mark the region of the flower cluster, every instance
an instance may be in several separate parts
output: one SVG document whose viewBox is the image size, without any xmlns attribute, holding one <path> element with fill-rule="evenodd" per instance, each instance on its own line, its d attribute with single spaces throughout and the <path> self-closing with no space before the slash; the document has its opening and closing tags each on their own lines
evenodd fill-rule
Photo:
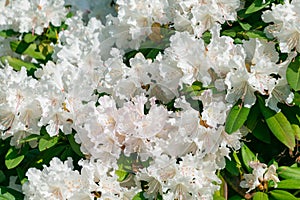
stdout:
<svg viewBox="0 0 300 200">
<path fill-rule="evenodd" d="M 53 44 L 54 53 L 51 60 L 39 66 L 33 76 L 28 76 L 25 67 L 18 71 L 14 71 L 7 61 L 0 69 L 0 127 L 2 139 L 11 138 L 10 145 L 20 148 L 22 139 L 34 134 L 39 135 L 41 128 L 45 128 L 50 137 L 54 137 L 62 133 L 66 135 L 76 132 L 75 139 L 86 158 L 79 161 L 80 172 L 73 168 L 72 159 L 62 162 L 56 157 L 41 170 L 30 168 L 26 174 L 28 181 L 21 187 L 27 199 L 131 199 L 139 192 L 143 190 L 145 198 L 154 199 L 160 194 L 164 199 L 211 199 L 221 182 L 215 172 L 225 167 L 225 159 L 233 149 L 239 149 L 242 134 L 239 130 L 231 134 L 225 132 L 225 122 L 230 108 L 240 100 L 244 106 L 249 108 L 255 104 L 257 93 L 267 96 L 265 105 L 278 112 L 277 102 L 292 103 L 293 96 L 286 79 L 286 68 L 295 56 L 291 51 L 295 48 L 299 52 L 299 28 L 295 25 L 299 17 L 299 5 L 297 0 L 283 5 L 272 6 L 272 11 L 266 11 L 262 18 L 267 22 L 274 22 L 274 30 L 270 26 L 267 30 L 280 40 L 281 51 L 290 53 L 287 59 L 281 62 L 274 42 L 257 39 L 251 39 L 240 44 L 235 44 L 234 40 L 227 36 L 220 36 L 221 24 L 236 20 L 237 11 L 240 7 L 240 1 L 236 0 L 196 0 L 186 1 L 172 0 L 154 1 L 146 0 L 140 1 L 134 0 L 100 1 L 96 3 L 92 1 L 29 1 L 25 0 L 7 1 L 0 1 L 0 30 L 12 29 L 20 33 L 31 32 L 40 35 L 49 25 L 60 26 L 63 20 L 68 28 L 59 32 L 57 44 Z M 122 154 L 128 157 L 135 154 L 141 162 L 148 162 L 148 165 L 138 166 L 131 173 L 135 175 L 130 186 L 119 183 L 115 173 L 120 167 L 118 163 Z M 141 53 L 137 53 L 126 63 L 123 57 L 133 49 L 139 49 L 146 41 L 154 50 L 164 37 L 163 30 L 174 33 L 170 38 L 168 47 L 160 50 L 155 58 L 149 59 Z M 252 190 L 256 188 L 260 179 L 269 180 L 271 176 L 272 166 L 266 174 L 266 166 L 251 164 L 254 169 L 252 175 L 245 175 L 245 181 L 240 184 Z M 199 81 L 205 90 L 199 95 L 189 96 L 183 89 L 190 86 Z M 0 38 L 0 56 L 12 54 L 9 48 L 9 38 Z M 210 32 L 211 38 L 208 43 L 201 37 L 205 31 Z M 292 20 L 286 23 L 286 16 L 275 14 L 283 9 Z M 165 106 L 170 102 L 174 103 L 173 110 Z M 68 9 L 74 14 L 66 19 Z M 147 182 L 147 189 L 143 188 L 142 182 Z M 31 147 L 36 147 L 37 142 L 31 142 Z M 191 105 L 190 101 L 197 103 L 196 107 Z M 103 4 L 107 7 L 104 13 Z"/>
<path fill-rule="evenodd" d="M 275 185 L 274 187 L 277 187 L 277 182 L 281 182 L 280 181 L 277 176 L 276 172 L 276 168 L 274 164 L 273 164 L 268 167 L 267 166 L 266 164 L 258 162 L 259 161 L 251 161 L 249 164 L 249 166 L 253 169 L 252 174 L 244 174 L 244 179 L 246 180 L 241 181 L 240 186 L 243 188 L 249 188 L 249 191 L 248 189 L 247 193 L 253 190 L 257 187 L 261 190 L 267 189 L 267 183 L 270 179 L 271 180 L 273 181 Z"/>
</svg>

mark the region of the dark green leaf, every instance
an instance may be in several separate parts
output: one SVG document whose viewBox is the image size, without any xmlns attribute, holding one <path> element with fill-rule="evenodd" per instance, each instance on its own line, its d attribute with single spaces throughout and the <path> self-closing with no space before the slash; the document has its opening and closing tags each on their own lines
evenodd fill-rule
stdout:
<svg viewBox="0 0 300 200">
<path fill-rule="evenodd" d="M 253 197 L 253 200 L 268 200 L 268 195 L 266 193 L 260 192 L 256 192 Z"/>
<path fill-rule="evenodd" d="M 14 31 L 11 29 L 9 30 L 4 30 L 0 31 L 0 37 L 4 37 L 5 38 L 18 35 L 19 33 Z"/>
<path fill-rule="evenodd" d="M 283 190 L 272 190 L 274 191 L 270 191 L 271 197 L 276 200 L 297 200 L 297 198 L 295 196 L 288 192 Z"/>
<path fill-rule="evenodd" d="M 263 121 L 258 121 L 258 123 L 254 130 L 253 129 L 252 133 L 255 137 L 261 141 L 266 143 L 269 144 L 271 143 L 271 134 L 268 128 L 265 123 L 261 122 Z"/>
<path fill-rule="evenodd" d="M 299 91 L 300 89 L 300 56 L 297 56 L 294 61 L 290 63 L 287 69 L 286 76 L 288 82 L 291 88 L 295 90 L 295 91 Z"/>
<path fill-rule="evenodd" d="M 52 147 L 58 142 L 59 138 L 58 136 L 51 137 L 47 135 L 45 136 L 44 136 L 39 140 L 39 144 L 38 147 L 40 151 L 43 151 Z"/>
<path fill-rule="evenodd" d="M 6 177 L 2 170 L 0 170 L 0 183 L 3 183 L 1 182 L 5 181 Z"/>
<path fill-rule="evenodd" d="M 17 53 L 19 54 L 23 54 L 30 45 L 31 44 L 24 42 L 26 41 L 11 41 L 10 44 L 11 49 Z"/>
<path fill-rule="evenodd" d="M 24 155 L 20 153 L 20 149 L 16 149 L 15 147 L 11 147 L 8 151 L 5 157 L 5 164 L 8 169 L 10 169 L 14 168 L 20 164 L 24 158 L 25 157 Z"/>
<path fill-rule="evenodd" d="M 239 174 L 239 169 L 237 168 L 237 164 L 232 160 L 230 160 L 226 159 L 226 170 L 231 174 L 235 176 L 238 176 Z"/>
<path fill-rule="evenodd" d="M 68 134 L 70 135 L 67 135 L 68 140 L 72 149 L 75 153 L 81 157 L 85 157 L 84 156 L 80 149 L 80 144 L 76 143 L 75 139 L 73 134 Z"/>
<path fill-rule="evenodd" d="M 2 186 L 0 186 L 0 191 L 2 192 L 0 192 L 2 196 L 0 196 L 0 199 L 2 200 L 2 198 L 11 200 L 13 199 L 17 200 L 21 200 L 24 199 L 24 195 L 20 192 L 10 188 Z"/>
<path fill-rule="evenodd" d="M 277 170 L 278 175 L 282 178 L 287 179 L 298 179 L 296 180 L 300 181 L 300 168 L 296 167 L 290 167 L 284 166 L 280 166 Z"/>
<path fill-rule="evenodd" d="M 243 107 L 238 103 L 232 107 L 227 117 L 225 127 L 225 131 L 229 134 L 230 134 L 236 131 L 240 128 L 241 128 L 244 123 L 247 119 L 247 117 L 250 111 L 250 108 Z"/>
<path fill-rule="evenodd" d="M 249 165 L 250 161 L 254 161 L 256 160 L 256 156 L 255 155 L 246 145 L 247 144 L 243 144 L 241 150 L 242 157 L 243 163 L 244 164 L 246 168 L 249 173 L 252 172 L 252 168 Z"/>
<path fill-rule="evenodd" d="M 295 146 L 295 140 L 294 131 L 290 123 L 287 119 L 283 114 L 282 112 L 277 113 L 269 108 L 265 107 L 264 102 L 264 100 L 260 97 L 258 97 L 261 110 L 262 113 L 265 119 L 268 126 L 277 139 L 280 141 L 290 149 L 293 150 Z"/>
</svg>

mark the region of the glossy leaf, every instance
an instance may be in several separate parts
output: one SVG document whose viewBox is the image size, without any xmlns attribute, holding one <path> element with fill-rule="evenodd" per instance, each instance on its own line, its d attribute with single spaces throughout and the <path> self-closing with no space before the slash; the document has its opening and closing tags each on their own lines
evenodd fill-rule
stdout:
<svg viewBox="0 0 300 200">
<path fill-rule="evenodd" d="M 242 145 L 241 151 L 243 163 L 247 169 L 248 172 L 252 172 L 252 168 L 249 165 L 250 161 L 254 161 L 256 160 L 256 156 L 255 155 L 246 145 L 247 144 L 243 144 L 243 147 Z"/>
<path fill-rule="evenodd" d="M 274 191 L 270 191 L 271 197 L 276 200 L 297 200 L 297 198 L 295 196 L 288 192 L 283 190 L 272 190 Z"/>
<path fill-rule="evenodd" d="M 269 199 L 267 194 L 262 192 L 256 192 L 253 197 L 253 200 L 268 200 Z"/>
<path fill-rule="evenodd" d="M 280 189 L 300 189 L 300 183 L 299 179 L 286 179 L 288 180 L 283 180 L 279 182 L 277 188 Z"/>
<path fill-rule="evenodd" d="M 282 166 L 277 169 L 277 171 L 278 175 L 282 178 L 287 179 L 298 179 L 296 180 L 300 181 L 300 168 L 296 167 L 292 167 Z"/>
<path fill-rule="evenodd" d="M 286 73 L 286 77 L 289 84 L 291 88 L 295 90 L 295 91 L 299 91 L 300 89 L 300 56 L 299 56 L 295 58 L 293 62 L 290 63 L 287 69 Z"/>
<path fill-rule="evenodd" d="M 250 108 L 243 107 L 239 105 L 239 101 L 237 104 L 232 107 L 230 111 L 226 120 L 225 127 L 225 131 L 229 134 L 230 134 L 236 131 L 243 126 L 244 123 L 247 119 L 247 117 L 250 111 Z"/>
<path fill-rule="evenodd" d="M 262 113 L 265 119 L 268 126 L 277 139 L 280 141 L 290 149 L 294 149 L 295 145 L 295 140 L 294 131 L 290 123 L 287 119 L 283 114 L 282 112 L 277 113 L 269 108 L 265 107 L 263 99 L 259 96 L 259 103 L 261 110 Z"/>
<path fill-rule="evenodd" d="M 20 164 L 24 158 L 25 156 L 22 154 L 20 154 L 20 150 L 15 148 L 16 147 L 11 147 L 8 151 L 5 157 L 5 164 L 8 169 L 10 169 L 14 168 Z"/>
</svg>

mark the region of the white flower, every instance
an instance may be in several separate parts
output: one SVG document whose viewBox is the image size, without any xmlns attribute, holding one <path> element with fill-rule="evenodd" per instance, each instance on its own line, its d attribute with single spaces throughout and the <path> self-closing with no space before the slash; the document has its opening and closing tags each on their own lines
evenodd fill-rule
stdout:
<svg viewBox="0 0 300 200">
<path fill-rule="evenodd" d="M 240 182 L 240 186 L 243 188 L 249 188 L 249 190 L 245 193 L 248 193 L 253 190 L 257 187 L 261 185 L 264 187 L 265 182 L 267 182 L 272 179 L 275 185 L 274 187 L 277 187 L 277 182 L 281 181 L 277 178 L 276 169 L 275 165 L 272 164 L 271 166 L 267 167 L 267 165 L 258 161 L 250 161 L 249 165 L 253 170 L 251 174 L 244 174 L 244 180 Z"/>
<path fill-rule="evenodd" d="M 282 52 L 289 52 L 294 49 L 300 53 L 300 24 L 299 26 L 300 15 L 299 11 L 300 7 L 299 1 L 295 0 L 291 1 L 285 0 L 283 5 L 281 4 L 273 4 L 271 8 L 272 10 L 265 11 L 262 16 L 263 20 L 268 23 L 273 22 L 274 24 L 267 27 L 265 31 L 271 35 L 277 38 L 279 41 L 280 48 Z"/>
<path fill-rule="evenodd" d="M 71 158 L 64 162 L 55 157 L 50 162 L 49 168 L 44 165 L 44 169 L 41 171 L 35 168 L 31 168 L 27 171 L 26 175 L 28 178 L 28 182 L 24 183 L 22 189 L 25 195 L 25 199 L 32 200 L 38 200 L 49 199 L 53 200 L 60 199 L 71 199 L 75 200 L 84 199 L 92 199 L 91 188 L 90 184 L 88 180 L 91 177 L 82 177 L 78 171 L 74 171 Z"/>
</svg>

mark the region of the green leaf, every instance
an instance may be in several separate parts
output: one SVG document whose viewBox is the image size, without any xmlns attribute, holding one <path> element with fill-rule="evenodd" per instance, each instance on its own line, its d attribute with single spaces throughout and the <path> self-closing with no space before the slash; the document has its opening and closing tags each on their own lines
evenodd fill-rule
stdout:
<svg viewBox="0 0 300 200">
<path fill-rule="evenodd" d="M 147 199 L 143 196 L 143 192 L 140 192 L 134 196 L 132 200 L 145 200 Z"/>
<path fill-rule="evenodd" d="M 215 193 L 213 196 L 213 200 L 226 200 L 224 197 L 216 195 Z"/>
<path fill-rule="evenodd" d="M 247 31 L 251 29 L 252 26 L 248 23 L 240 21 L 239 19 L 238 22 L 243 29 Z"/>
<path fill-rule="evenodd" d="M 235 37 L 236 35 L 236 31 L 231 29 L 232 30 L 226 30 L 222 31 L 222 35 L 231 37 Z"/>
<path fill-rule="evenodd" d="M 266 193 L 260 192 L 256 192 L 253 197 L 253 200 L 268 200 L 268 195 Z"/>
<path fill-rule="evenodd" d="M 25 67 L 27 70 L 27 71 L 32 69 L 36 69 L 37 68 L 34 64 L 20 60 L 21 59 L 11 57 L 9 56 L 4 56 L 0 58 L 0 61 L 3 63 L 5 63 L 6 61 L 10 64 L 9 65 L 13 67 L 13 69 L 18 71 L 21 70 L 21 67 Z"/>
<path fill-rule="evenodd" d="M 257 103 L 256 103 L 251 107 L 250 112 L 247 118 L 246 123 L 247 128 L 251 130 L 249 131 L 253 131 L 257 125 L 259 121 L 258 119 L 260 118 L 260 111 L 259 107 Z"/>
<path fill-rule="evenodd" d="M 261 121 L 258 121 L 258 123 L 254 130 L 252 132 L 253 135 L 259 140 L 265 143 L 270 144 L 271 142 L 271 135 L 270 131 L 266 125 L 266 124 Z"/>
<path fill-rule="evenodd" d="M 276 200 L 297 200 L 297 198 L 295 196 L 288 192 L 283 190 L 272 190 L 271 192 L 270 190 L 271 197 Z"/>
<path fill-rule="evenodd" d="M 19 153 L 20 151 L 20 149 L 16 149 L 15 147 L 11 147 L 8 151 L 6 155 L 5 156 L 5 164 L 8 169 L 10 169 L 14 168 L 20 164 L 24 158 L 25 156 Z"/>
<path fill-rule="evenodd" d="M 8 30 L 4 30 L 0 31 L 0 37 L 4 37 L 5 38 L 13 36 L 20 34 L 20 33 L 13 31 L 15 30 L 10 29 Z"/>
<path fill-rule="evenodd" d="M 38 36 L 36 35 L 31 34 L 33 33 L 27 33 L 26 35 L 25 33 L 24 40 L 26 43 L 30 43 L 34 41 L 35 41 Z"/>
<path fill-rule="evenodd" d="M 256 38 L 266 40 L 268 39 L 263 31 L 257 30 L 248 30 L 250 31 L 246 31 L 244 34 L 250 38 Z"/>
<path fill-rule="evenodd" d="M 250 111 L 250 108 L 242 107 L 240 106 L 239 101 L 237 104 L 233 106 L 230 111 L 226 120 L 225 129 L 225 131 L 229 134 L 230 134 L 236 131 L 240 128 L 241 128 L 244 123 L 247 119 L 247 117 Z"/>
<path fill-rule="evenodd" d="M 76 143 L 75 139 L 73 134 L 68 134 L 70 135 L 67 135 L 68 140 L 72 149 L 75 153 L 81 157 L 84 157 L 84 155 L 81 151 L 80 148 L 80 144 Z"/>
<path fill-rule="evenodd" d="M 5 182 L 6 177 L 3 171 L 1 169 L 0 171 L 0 182 L 1 184 L 4 180 Z"/>
<path fill-rule="evenodd" d="M 32 57 L 33 58 L 37 59 L 44 60 L 46 59 L 45 54 L 44 56 L 42 52 L 40 52 L 37 46 L 37 44 L 33 43 L 27 43 L 24 41 L 12 41 L 10 44 L 13 51 L 14 51 L 19 54 L 25 54 Z"/>
<path fill-rule="evenodd" d="M 295 146 L 295 140 L 294 131 L 290 123 L 287 119 L 283 114 L 282 112 L 277 113 L 269 108 L 265 107 L 263 99 L 260 97 L 258 97 L 261 110 L 262 113 L 265 119 L 268 126 L 277 139 L 285 145 L 290 149 L 293 150 Z"/>
<path fill-rule="evenodd" d="M 291 125 L 294 131 L 295 136 L 296 140 L 300 140 L 300 129 L 299 125 L 293 124 Z"/>
<path fill-rule="evenodd" d="M 280 189 L 300 189 L 300 183 L 299 179 L 286 179 L 288 180 L 283 180 L 279 182 L 277 188 Z"/>
<path fill-rule="evenodd" d="M 277 171 L 278 175 L 282 178 L 287 179 L 297 179 L 299 182 L 300 178 L 300 168 L 296 167 L 292 167 L 282 166 L 277 169 Z"/>
<path fill-rule="evenodd" d="M 258 159 L 256 158 L 255 154 L 245 145 L 247 144 L 243 144 L 241 150 L 242 159 L 243 163 L 244 164 L 246 168 L 249 173 L 252 172 L 252 168 L 249 165 L 250 161 L 254 161 Z"/>
<path fill-rule="evenodd" d="M 58 136 L 51 137 L 48 135 L 43 136 L 39 141 L 39 143 L 38 147 L 40 151 L 43 151 L 52 147 L 58 142 L 59 138 Z"/>
<path fill-rule="evenodd" d="M 286 77 L 289 84 L 291 88 L 295 90 L 295 91 L 299 91 L 300 89 L 300 56 L 297 56 L 294 60 L 294 61 L 290 63 L 287 69 L 286 73 Z"/>
<path fill-rule="evenodd" d="M 300 107 L 300 93 L 299 92 L 295 92 L 294 95 L 293 103 L 299 107 Z"/>
<path fill-rule="evenodd" d="M 0 186 L 0 199 L 3 200 L 1 199 L 16 200 L 14 199 L 19 200 L 24 199 L 24 195 L 20 192 L 13 189 L 2 186 Z"/>
<path fill-rule="evenodd" d="M 239 168 L 237 167 L 237 163 L 233 160 L 226 159 L 226 165 L 225 167 L 228 172 L 234 176 L 238 176 L 239 174 Z"/>
<path fill-rule="evenodd" d="M 244 200 L 246 199 L 238 195 L 235 195 L 231 197 L 230 196 L 229 200 Z"/>
<path fill-rule="evenodd" d="M 36 141 L 42 136 L 38 135 L 32 134 L 34 135 L 30 135 L 20 140 L 20 144 L 26 143 L 27 142 Z"/>
<path fill-rule="evenodd" d="M 245 13 L 246 14 L 250 14 L 258 11 L 264 8 L 268 5 L 269 5 L 270 1 L 268 1 L 264 4 L 261 3 L 263 3 L 262 0 L 255 0 L 247 9 Z"/>
<path fill-rule="evenodd" d="M 120 182 L 124 181 L 127 177 L 129 173 L 123 170 L 116 170 L 115 172 L 118 177 L 118 181 Z"/>
</svg>

